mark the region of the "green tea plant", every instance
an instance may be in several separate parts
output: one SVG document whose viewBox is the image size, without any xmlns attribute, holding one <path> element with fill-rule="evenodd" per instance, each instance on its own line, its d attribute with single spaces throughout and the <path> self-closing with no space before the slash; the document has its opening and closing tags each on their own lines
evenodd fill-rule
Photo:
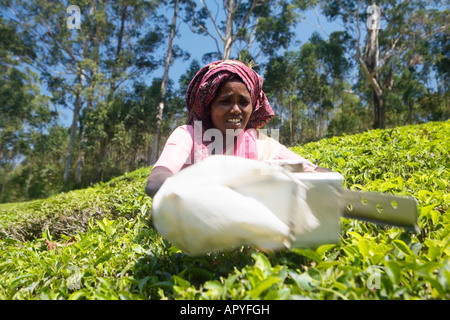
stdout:
<svg viewBox="0 0 450 320">
<path fill-rule="evenodd" d="M 0 207 L 0 299 L 256 299 L 450 299 L 450 267 L 450 186 L 450 120 L 384 130 L 373 130 L 361 134 L 330 138 L 296 147 L 292 150 L 320 165 L 341 173 L 344 177 L 344 187 L 357 190 L 414 196 L 418 202 L 420 231 L 416 233 L 393 227 L 382 227 L 366 222 L 342 218 L 342 231 L 339 241 L 311 249 L 295 249 L 264 253 L 252 247 L 244 247 L 224 252 L 215 252 L 198 257 L 187 256 L 157 233 L 151 223 L 151 199 L 144 194 L 144 186 L 151 169 L 144 168 L 86 189 L 69 192 L 46 199 Z"/>
<path fill-rule="evenodd" d="M 139 212 L 146 214 L 151 207 L 151 201 L 145 194 L 143 185 L 151 171 L 150 168 L 143 168 L 113 179 L 105 183 L 100 183 L 88 188 L 59 194 L 50 198 L 15 204 L 16 205 L 6 204 L 0 207 L 0 237 L 5 238 L 11 237 L 20 240 L 30 240 L 40 236 L 47 228 L 54 237 L 63 234 L 72 234 L 78 231 L 85 231 L 90 217 L 100 219 L 105 216 L 110 218 L 135 216 Z"/>
</svg>

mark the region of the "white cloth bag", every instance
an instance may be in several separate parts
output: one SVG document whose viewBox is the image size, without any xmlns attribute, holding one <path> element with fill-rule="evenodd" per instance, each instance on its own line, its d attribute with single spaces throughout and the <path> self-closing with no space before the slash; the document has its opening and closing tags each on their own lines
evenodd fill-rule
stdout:
<svg viewBox="0 0 450 320">
<path fill-rule="evenodd" d="M 167 179 L 153 199 L 152 210 L 154 225 L 160 234 L 184 252 L 191 255 L 198 255 L 217 250 L 226 250 L 245 245 L 254 245 L 264 249 L 277 250 L 292 246 L 301 247 L 309 247 L 337 241 L 340 228 L 339 200 L 335 189 L 340 185 L 341 175 L 334 173 L 293 173 L 279 165 L 276 161 L 264 162 L 232 156 L 215 155 L 184 169 L 175 175 Z"/>
</svg>

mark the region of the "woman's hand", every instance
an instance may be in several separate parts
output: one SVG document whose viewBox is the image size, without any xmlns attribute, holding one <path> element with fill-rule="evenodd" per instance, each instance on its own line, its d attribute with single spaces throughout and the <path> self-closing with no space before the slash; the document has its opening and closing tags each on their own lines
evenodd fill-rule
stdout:
<svg viewBox="0 0 450 320">
<path fill-rule="evenodd" d="M 318 167 L 313 171 L 316 172 L 331 172 L 333 171 L 327 168 L 322 167 Z"/>
<path fill-rule="evenodd" d="M 153 198 L 167 178 L 171 177 L 174 174 L 167 168 L 162 166 L 158 166 L 153 168 L 149 177 L 147 183 L 145 190 L 146 194 Z"/>
</svg>

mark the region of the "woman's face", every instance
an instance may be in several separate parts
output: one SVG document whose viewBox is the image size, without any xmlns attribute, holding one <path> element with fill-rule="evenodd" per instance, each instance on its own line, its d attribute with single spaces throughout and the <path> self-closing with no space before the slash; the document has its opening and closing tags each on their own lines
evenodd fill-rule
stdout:
<svg viewBox="0 0 450 320">
<path fill-rule="evenodd" d="M 218 92 L 211 104 L 210 113 L 211 120 L 215 128 L 219 129 L 223 134 L 227 134 L 227 128 L 233 130 L 228 132 L 228 134 L 233 134 L 235 130 L 241 129 L 244 130 L 249 120 L 252 110 L 251 96 L 244 83 L 238 80 L 234 80 L 230 81 L 227 81 Z"/>
</svg>

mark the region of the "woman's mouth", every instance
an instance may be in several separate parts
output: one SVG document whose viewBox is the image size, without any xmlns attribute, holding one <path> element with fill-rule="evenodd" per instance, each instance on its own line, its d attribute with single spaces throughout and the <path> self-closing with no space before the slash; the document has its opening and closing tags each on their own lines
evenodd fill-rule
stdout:
<svg viewBox="0 0 450 320">
<path fill-rule="evenodd" d="M 239 118 L 229 118 L 231 119 L 227 119 L 227 122 L 232 124 L 236 124 L 241 123 L 242 120 Z"/>
</svg>

